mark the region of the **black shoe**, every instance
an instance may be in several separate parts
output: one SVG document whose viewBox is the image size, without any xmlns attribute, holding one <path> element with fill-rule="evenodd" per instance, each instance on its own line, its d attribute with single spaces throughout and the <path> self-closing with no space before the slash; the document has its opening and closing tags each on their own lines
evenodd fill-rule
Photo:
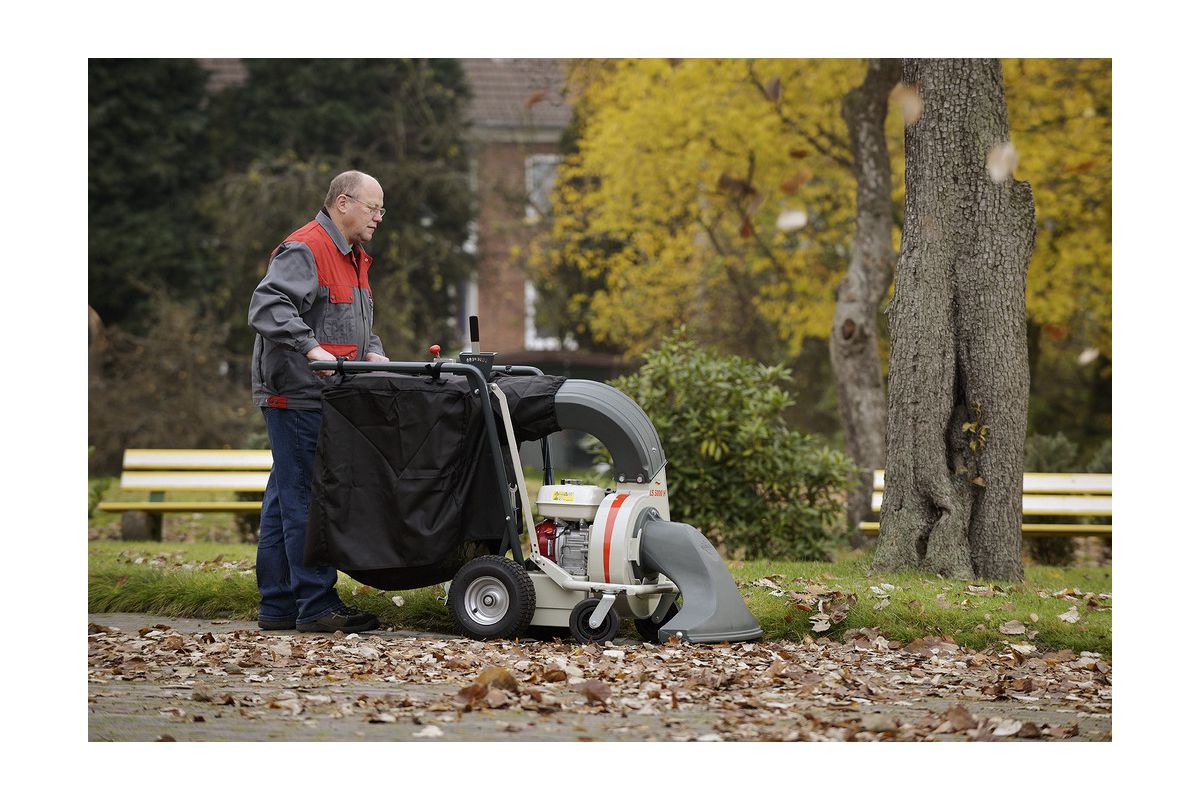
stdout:
<svg viewBox="0 0 1200 800">
<path fill-rule="evenodd" d="M 261 630 L 284 630 L 295 629 L 296 625 L 296 617 L 290 617 L 279 618 L 273 617 L 266 617 L 260 615 L 258 619 L 258 625 Z"/>
<path fill-rule="evenodd" d="M 372 630 L 379 627 L 379 620 L 375 615 L 344 605 L 339 605 L 331 609 L 327 613 L 316 619 L 305 623 L 297 623 L 296 630 L 303 632 L 333 632 L 340 631 L 348 633 Z"/>
</svg>

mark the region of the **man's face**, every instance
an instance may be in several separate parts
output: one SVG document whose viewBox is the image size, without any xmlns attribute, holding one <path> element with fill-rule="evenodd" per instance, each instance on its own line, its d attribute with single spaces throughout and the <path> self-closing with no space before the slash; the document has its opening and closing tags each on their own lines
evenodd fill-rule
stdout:
<svg viewBox="0 0 1200 800">
<path fill-rule="evenodd" d="M 352 194 L 343 196 L 345 214 L 344 219 L 347 240 L 350 245 L 360 245 L 370 241 L 378 225 L 381 221 L 384 198 L 382 189 L 376 181 L 364 181 Z"/>
</svg>

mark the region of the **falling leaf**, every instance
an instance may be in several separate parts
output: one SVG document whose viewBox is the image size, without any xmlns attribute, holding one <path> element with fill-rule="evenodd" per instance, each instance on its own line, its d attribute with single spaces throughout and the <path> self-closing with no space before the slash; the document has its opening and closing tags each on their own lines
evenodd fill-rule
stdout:
<svg viewBox="0 0 1200 800">
<path fill-rule="evenodd" d="M 781 80 L 777 75 L 769 80 L 765 88 L 765 96 L 773 103 L 778 104 L 781 98 Z"/>
<path fill-rule="evenodd" d="M 1021 635 L 1025 633 L 1026 629 L 1024 624 L 1018 620 L 1009 620 L 1001 625 L 999 628 L 1000 632 L 1007 635 Z"/>
<path fill-rule="evenodd" d="M 911 126 L 919 120 L 923 112 L 923 101 L 919 92 L 915 86 L 908 84 L 899 84 L 892 92 L 891 99 L 899 108 L 906 126 Z"/>
<path fill-rule="evenodd" d="M 789 156 L 794 159 L 801 160 L 807 158 L 809 155 L 809 151 L 805 149 L 797 148 L 789 150 Z"/>
<path fill-rule="evenodd" d="M 812 176 L 811 172 L 802 170 L 781 182 L 779 188 L 784 194 L 793 195 L 797 193 L 802 185 L 804 185 Z"/>
<path fill-rule="evenodd" d="M 1096 360 L 1100 356 L 1100 351 L 1096 348 L 1087 348 L 1081 352 L 1078 358 L 1078 364 L 1085 366 Z"/>
<path fill-rule="evenodd" d="M 778 230 L 785 232 L 789 232 L 801 229 L 807 225 L 808 219 L 806 212 L 802 210 L 785 210 L 778 215 L 776 222 L 776 226 Z"/>
<path fill-rule="evenodd" d="M 755 193 L 756 191 L 750 183 L 731 176 L 726 173 L 722 173 L 718 180 L 717 188 L 722 191 L 740 195 L 750 195 Z"/>
<path fill-rule="evenodd" d="M 1003 183 L 1012 177 L 1018 163 L 1017 151 L 1010 141 L 995 144 L 988 153 L 986 165 L 990 179 L 995 183 Z"/>
<path fill-rule="evenodd" d="M 1052 339 L 1056 341 L 1061 341 L 1065 339 L 1068 333 L 1067 328 L 1061 324 L 1055 323 L 1046 323 L 1043 327 L 1043 331 Z M 1062 596 L 1063 592 L 1068 594 L 1069 590 L 1063 590 L 1053 595 L 1056 597 Z"/>
<path fill-rule="evenodd" d="M 1069 624 L 1073 624 L 1079 620 L 1079 612 L 1077 607 L 1072 606 L 1068 611 L 1062 614 L 1058 615 L 1058 619 Z"/>
<path fill-rule="evenodd" d="M 739 233 L 741 238 L 749 238 L 753 232 L 753 228 L 749 217 L 744 217 Z"/>
<path fill-rule="evenodd" d="M 524 107 L 526 110 L 530 110 L 537 104 L 541 102 L 545 99 L 547 94 L 545 90 L 538 90 L 529 95 L 524 102 Z"/>
</svg>

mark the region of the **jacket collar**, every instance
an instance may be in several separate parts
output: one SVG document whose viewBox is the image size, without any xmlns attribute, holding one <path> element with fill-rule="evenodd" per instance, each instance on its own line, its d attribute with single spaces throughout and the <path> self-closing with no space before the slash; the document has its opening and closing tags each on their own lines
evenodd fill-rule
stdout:
<svg viewBox="0 0 1200 800">
<path fill-rule="evenodd" d="M 325 231 L 337 247 L 342 255 L 346 255 L 350 253 L 352 248 L 348 244 L 340 231 L 323 208 L 317 215 L 316 219 L 322 226 Z"/>
</svg>

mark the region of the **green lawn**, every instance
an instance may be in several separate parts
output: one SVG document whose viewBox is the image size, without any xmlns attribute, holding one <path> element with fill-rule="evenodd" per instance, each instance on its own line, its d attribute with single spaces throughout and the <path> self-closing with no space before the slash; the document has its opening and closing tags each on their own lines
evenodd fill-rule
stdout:
<svg viewBox="0 0 1200 800">
<path fill-rule="evenodd" d="M 869 575 L 869 557 L 849 555 L 833 563 L 760 561 L 732 562 L 731 570 L 769 639 L 789 639 L 824 636 L 840 640 L 845 630 L 876 627 L 887 639 L 909 641 L 929 636 L 949 636 L 961 645 L 977 649 L 1006 642 L 1028 642 L 1044 652 L 1067 648 L 1111 656 L 1111 567 L 1064 568 L 1028 567 L 1023 583 L 976 586 L 918 573 Z M 89 612 L 134 612 L 212 618 L 255 618 L 257 601 L 253 545 L 204 541 L 149 543 L 98 541 L 89 543 Z M 452 628 L 438 587 L 398 592 L 382 592 L 364 587 L 343 575 L 338 588 L 345 601 L 375 613 L 389 626 L 444 632 Z M 815 633 L 809 618 L 825 612 L 830 617 L 828 630 Z M 1015 620 L 1025 626 L 1024 634 L 1003 634 L 1000 627 Z M 1057 618 L 1076 606 L 1078 620 L 1070 624 Z"/>
</svg>

